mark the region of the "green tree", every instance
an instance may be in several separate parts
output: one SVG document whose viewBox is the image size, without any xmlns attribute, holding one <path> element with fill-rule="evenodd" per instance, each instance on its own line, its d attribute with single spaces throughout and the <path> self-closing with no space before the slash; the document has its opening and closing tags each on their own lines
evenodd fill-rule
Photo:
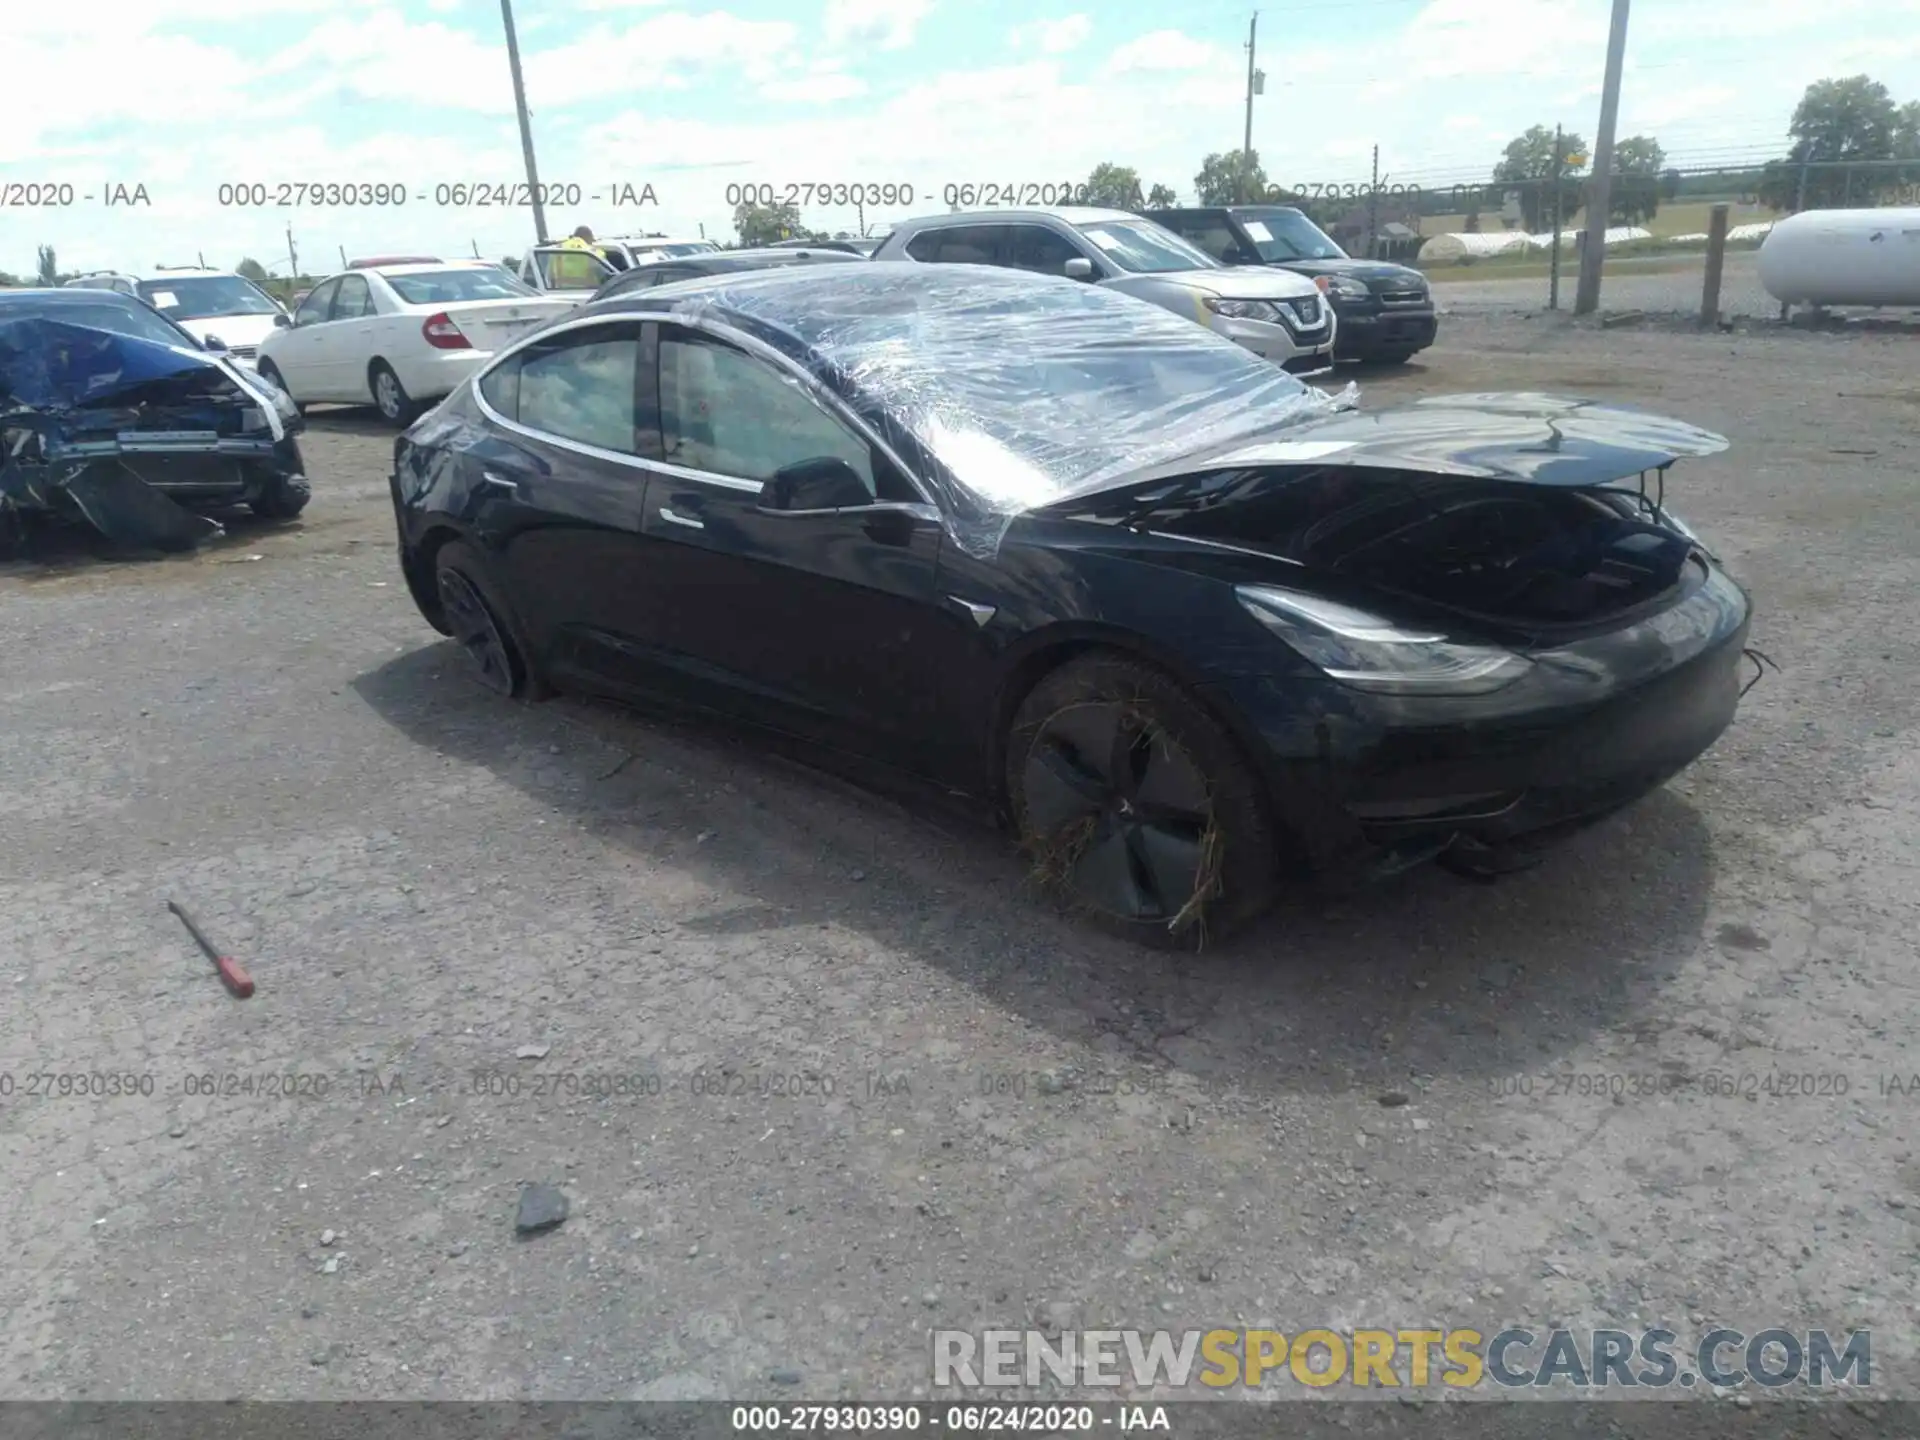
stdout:
<svg viewBox="0 0 1920 1440">
<path fill-rule="evenodd" d="M 51 286 L 57 282 L 58 272 L 56 253 L 53 246 L 42 244 L 37 248 L 37 280 L 42 285 Z"/>
<path fill-rule="evenodd" d="M 235 268 L 235 273 L 256 284 L 264 284 L 269 277 L 266 269 L 257 261 L 249 257 L 241 260 Z"/>
<path fill-rule="evenodd" d="M 1208 154 L 1194 180 L 1198 204 L 1211 206 L 1265 198 L 1269 183 L 1257 152 L 1236 151 Z"/>
<path fill-rule="evenodd" d="M 1560 177 L 1559 212 L 1563 228 L 1580 205 L 1586 152 L 1585 142 L 1576 134 L 1562 133 L 1559 154 L 1555 155 L 1555 133 L 1552 127 L 1536 124 L 1509 142 L 1491 176 L 1496 184 L 1518 191 L 1525 228 L 1536 234 L 1552 223 L 1554 215 L 1554 178 L 1557 167 Z"/>
<path fill-rule="evenodd" d="M 801 233 L 799 208 L 791 203 L 764 206 L 741 202 L 734 211 L 734 225 L 741 246 L 747 248 L 769 245 L 779 241 L 792 238 Z"/>
<path fill-rule="evenodd" d="M 1635 135 L 1617 143 L 1613 153 L 1614 171 L 1609 198 L 1612 223 L 1642 225 L 1656 217 L 1662 198 L 1665 152 L 1653 137 Z"/>
<path fill-rule="evenodd" d="M 1086 183 L 1086 204 L 1117 209 L 1137 209 L 1143 204 L 1143 191 L 1136 169 L 1103 162 L 1094 167 Z"/>
<path fill-rule="evenodd" d="M 1848 166 L 1898 159 L 1907 125 L 1920 126 L 1914 106 L 1897 106 L 1886 86 L 1864 74 L 1816 81 L 1808 86 L 1794 112 L 1788 130 L 1794 141 L 1784 159 L 1769 164 L 1761 181 L 1761 199 L 1776 209 L 1831 208 L 1871 202 L 1881 186 L 1900 178 L 1891 166 L 1873 165 L 1853 172 Z"/>
<path fill-rule="evenodd" d="M 1170 187 L 1156 182 L 1147 193 L 1146 201 L 1148 208 L 1171 208 L 1178 205 L 1177 193 Z"/>
<path fill-rule="evenodd" d="M 1900 178 L 1902 183 L 1910 184 L 1920 181 L 1920 100 L 1908 102 L 1900 108 L 1896 118 L 1894 145 L 1895 158 L 1912 162 L 1903 169 Z"/>
</svg>

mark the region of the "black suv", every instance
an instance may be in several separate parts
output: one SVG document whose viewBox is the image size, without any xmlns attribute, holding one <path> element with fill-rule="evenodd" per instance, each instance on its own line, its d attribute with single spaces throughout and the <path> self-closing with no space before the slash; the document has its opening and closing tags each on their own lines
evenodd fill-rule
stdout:
<svg viewBox="0 0 1920 1440">
<path fill-rule="evenodd" d="M 1297 208 L 1269 205 L 1150 209 L 1144 214 L 1228 265 L 1274 265 L 1315 279 L 1339 317 L 1335 359 L 1401 363 L 1433 343 L 1438 329 L 1435 311 L 1426 276 L 1409 267 L 1351 257 Z"/>
</svg>

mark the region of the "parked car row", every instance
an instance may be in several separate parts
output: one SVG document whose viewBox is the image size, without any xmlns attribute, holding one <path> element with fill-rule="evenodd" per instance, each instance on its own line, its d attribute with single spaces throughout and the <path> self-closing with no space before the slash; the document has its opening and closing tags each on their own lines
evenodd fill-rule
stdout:
<svg viewBox="0 0 1920 1440">
<path fill-rule="evenodd" d="M 505 343 L 587 301 L 722 273 L 828 263 L 968 264 L 1058 275 L 1130 294 L 1188 318 L 1295 374 L 1321 374 L 1336 360 L 1404 361 L 1435 338 L 1434 308 L 1423 276 L 1403 267 L 1349 259 L 1297 209 L 1257 205 L 1134 213 L 1084 208 L 953 213 L 910 220 L 875 241 L 792 241 L 761 249 L 723 251 L 710 240 L 646 236 L 533 246 L 515 275 L 493 262 L 393 255 L 358 260 L 299 296 L 290 314 L 261 288 L 237 274 L 198 269 L 92 275 L 68 283 L 136 296 L 187 329 L 207 349 L 254 368 L 303 407 L 312 403 L 370 404 L 400 426 L 451 391 Z"/>
</svg>

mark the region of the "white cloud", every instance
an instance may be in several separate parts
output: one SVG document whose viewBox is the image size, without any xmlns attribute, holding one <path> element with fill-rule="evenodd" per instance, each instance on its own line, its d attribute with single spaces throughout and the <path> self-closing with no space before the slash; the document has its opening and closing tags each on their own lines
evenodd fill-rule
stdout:
<svg viewBox="0 0 1920 1440">
<path fill-rule="evenodd" d="M 1141 36 L 1118 47 L 1107 61 L 1109 70 L 1116 73 L 1143 71 L 1194 71 L 1231 66 L 1238 70 L 1240 66 L 1233 53 L 1222 46 L 1195 39 L 1177 30 L 1162 30 Z"/>
<path fill-rule="evenodd" d="M 1044 54 L 1062 54 L 1077 48 L 1087 40 L 1092 32 L 1092 21 L 1087 15 L 1077 13 L 1056 19 L 1031 22 L 1015 27 L 1009 34 L 1009 43 L 1016 49 L 1035 49 Z"/>
<path fill-rule="evenodd" d="M 868 86 L 857 77 L 832 69 L 818 69 L 813 73 L 795 78 L 773 81 L 761 87 L 760 94 L 766 99 L 803 104 L 826 104 L 857 97 L 867 93 Z"/>
<path fill-rule="evenodd" d="M 932 0 L 827 0 L 823 20 L 827 44 L 837 46 L 858 42 L 874 42 L 884 49 L 901 49 L 911 44 L 918 26 L 932 8 Z"/>
<path fill-rule="evenodd" d="M 530 105 L 557 109 L 583 101 L 629 95 L 646 88 L 683 88 L 690 80 L 688 72 L 702 67 L 759 84 L 773 80 L 792 55 L 798 32 L 793 24 L 782 21 L 752 21 L 721 11 L 696 15 L 678 11 L 661 14 L 624 28 L 601 25 L 576 41 L 523 58 Z"/>
<path fill-rule="evenodd" d="M 586 199 L 549 223 L 729 233 L 728 182 L 893 182 L 915 186 L 916 203 L 866 216 L 881 222 L 941 207 L 945 183 L 1081 181 L 1096 162 L 1113 161 L 1188 195 L 1202 157 L 1238 144 L 1246 57 L 1225 23 L 1207 37 L 1164 26 L 1145 36 L 1094 9 L 1005 27 L 955 4 L 940 14 L 1003 43 L 999 54 L 964 72 L 938 70 L 946 56 L 921 43 L 932 0 L 826 0 L 802 22 L 751 17 L 803 13 L 798 4 L 731 13 L 713 0 L 526 0 L 518 16 L 542 174 L 552 184 L 622 178 L 655 185 L 661 208 L 637 213 Z M 42 213 L 6 228 L 0 269 L 30 267 L 34 243 L 56 243 L 64 264 L 146 263 L 179 255 L 283 257 L 290 219 L 304 258 L 391 249 L 499 254 L 524 245 L 532 227 L 525 211 L 440 208 L 419 196 L 400 210 L 219 210 L 212 197 L 219 180 L 513 181 L 522 171 L 496 0 L 245 0 L 248 21 L 272 19 L 272 60 L 248 61 L 226 0 L 149 0 L 86 17 L 0 0 L 9 51 L 0 111 L 5 177 L 149 183 L 154 211 Z M 1377 142 L 1385 175 L 1435 185 L 1485 175 L 1506 139 L 1540 120 L 1592 136 L 1607 9 L 1599 0 L 1430 0 L 1420 7 L 1365 7 L 1363 44 L 1301 45 L 1262 34 L 1268 93 L 1255 101 L 1254 142 L 1274 180 L 1312 185 L 1364 179 Z M 1866 70 L 1904 99 L 1920 98 L 1920 25 L 1886 26 L 1887 14 L 1920 15 L 1920 0 L 1667 0 L 1634 16 L 1620 133 L 1654 133 L 1676 157 L 1774 145 L 1808 81 Z M 807 223 L 838 229 L 853 215 L 811 207 Z M 128 143 L 103 143 L 102 125 L 140 129 Z M 872 72 L 854 59 L 895 47 Z"/>
</svg>

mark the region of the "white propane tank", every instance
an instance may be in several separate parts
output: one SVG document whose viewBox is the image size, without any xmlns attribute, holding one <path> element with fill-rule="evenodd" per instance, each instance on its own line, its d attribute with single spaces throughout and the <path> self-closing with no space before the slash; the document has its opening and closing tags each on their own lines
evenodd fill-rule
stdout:
<svg viewBox="0 0 1920 1440">
<path fill-rule="evenodd" d="M 1831 306 L 1920 306 L 1920 207 L 1808 211 L 1778 221 L 1762 244 L 1758 264 L 1760 280 L 1768 293 L 1781 302 Z"/>
</svg>

